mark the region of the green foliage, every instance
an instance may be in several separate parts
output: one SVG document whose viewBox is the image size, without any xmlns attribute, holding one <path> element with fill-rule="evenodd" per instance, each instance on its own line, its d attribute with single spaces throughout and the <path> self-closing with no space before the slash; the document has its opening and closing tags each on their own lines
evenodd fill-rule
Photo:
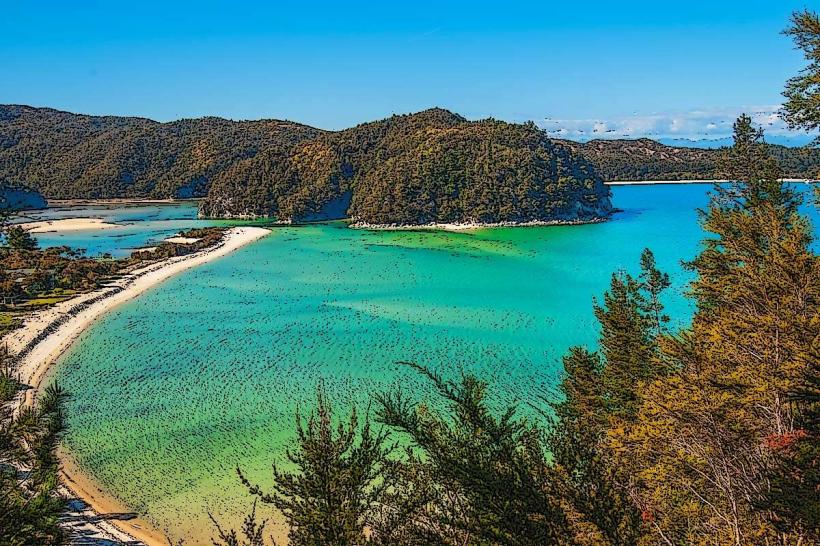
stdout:
<svg viewBox="0 0 820 546">
<path fill-rule="evenodd" d="M 283 513 L 289 525 L 289 545 L 294 546 L 318 546 L 330 544 L 341 546 L 361 545 L 367 542 L 365 530 L 371 511 L 382 495 L 382 485 L 378 481 L 390 450 L 385 444 L 385 433 L 372 430 L 369 418 L 360 424 L 355 409 L 345 423 L 334 424 L 332 410 L 320 386 L 317 395 L 317 409 L 309 415 L 306 424 L 297 413 L 297 448 L 287 452 L 287 457 L 295 471 L 286 471 L 274 465 L 273 472 L 275 483 L 272 493 L 264 493 L 258 486 L 250 484 L 238 469 L 240 479 L 262 502 L 271 504 Z"/>
<path fill-rule="evenodd" d="M 143 118 L 77 115 L 50 109 L 7 105 L 0 108 L 0 178 L 25 184 L 51 198 L 81 198 L 98 199 L 118 197 L 178 198 L 204 196 L 213 178 L 238 161 L 254 156 L 261 150 L 276 145 L 287 145 L 321 134 L 320 130 L 285 121 L 271 120 L 237 122 L 213 117 L 181 120 L 169 123 L 159 123 Z"/>
<path fill-rule="evenodd" d="M 724 150 L 669 146 L 647 139 L 634 140 L 595 140 L 585 143 L 566 142 L 576 153 L 587 159 L 601 178 L 606 181 L 665 180 L 701 180 L 714 178 Z M 779 162 L 786 176 L 796 178 L 816 178 L 820 172 L 820 150 L 811 148 L 792 148 L 779 145 L 767 145 L 768 152 Z"/>
<path fill-rule="evenodd" d="M 11 226 L 6 228 L 4 233 L 6 245 L 12 249 L 17 250 L 35 250 L 38 248 L 38 244 L 36 240 L 28 231 L 21 227 L 16 225 Z"/>
<path fill-rule="evenodd" d="M 290 148 L 277 147 L 240 163 L 215 180 L 202 211 L 207 215 L 260 215 L 295 221 L 327 217 L 336 204 L 335 218 L 348 216 L 357 221 L 375 224 L 417 224 L 435 222 L 489 222 L 568 219 L 585 220 L 609 214 L 609 193 L 587 163 L 562 144 L 553 141 L 532 125 L 509 124 L 493 120 L 472 122 L 439 108 L 416 114 L 397 116 L 304 141 Z"/>
<path fill-rule="evenodd" d="M 497 416 L 491 410 L 486 397 L 487 384 L 467 374 L 458 382 L 446 380 L 427 369 L 410 364 L 433 383 L 447 411 L 439 413 L 426 406 L 413 403 L 400 391 L 377 396 L 379 420 L 410 438 L 420 455 L 413 464 L 425 466 L 423 474 L 439 491 L 424 521 L 441 514 L 447 519 L 438 521 L 439 537 L 435 543 L 454 544 L 458 543 L 515 545 L 568 544 L 568 523 L 561 507 L 558 483 L 545 458 L 541 431 L 526 421 L 515 417 L 516 407 L 508 407 Z M 445 539 L 459 536 L 458 542 Z"/>
<path fill-rule="evenodd" d="M 58 524 L 60 515 L 64 509 L 64 502 L 56 495 L 58 464 L 56 449 L 64 430 L 63 408 L 66 395 L 57 385 L 51 385 L 44 391 L 36 408 L 25 408 L 16 416 L 12 416 L 7 408 L 3 410 L 0 428 L 0 544 L 12 546 L 41 546 L 63 544 L 63 534 Z"/>
<path fill-rule="evenodd" d="M 704 241 L 703 250 L 689 266 L 698 274 L 690 289 L 698 307 L 691 328 L 677 336 L 664 338 L 660 347 L 671 371 L 640 389 L 642 402 L 637 419 L 612 434 L 621 464 L 631 472 L 638 503 L 657 539 L 669 543 L 809 543 L 818 541 L 816 519 L 807 514 L 813 503 L 803 500 L 817 490 L 817 437 L 811 417 L 817 399 L 799 393 L 811 392 L 812 378 L 816 376 L 820 323 L 820 260 L 811 250 L 812 232 L 807 219 L 798 215 L 799 193 L 778 181 L 779 171 L 747 115 L 735 123 L 735 146 L 724 154 L 721 171 L 740 181 L 728 188 L 718 187 L 701 220 L 710 237 Z"/>
<path fill-rule="evenodd" d="M 555 469 L 563 483 L 563 492 L 575 542 L 579 544 L 604 544 L 621 545 L 634 544 L 640 532 L 641 525 L 638 513 L 622 487 L 611 457 L 602 446 L 609 424 L 606 413 L 604 387 L 602 381 L 604 362 L 597 353 L 592 353 L 575 346 L 564 358 L 564 376 L 559 387 L 565 399 L 553 405 L 556 417 L 548 437 L 548 444 Z"/>
<path fill-rule="evenodd" d="M 808 65 L 796 76 L 788 80 L 783 94 L 786 99 L 783 109 L 784 118 L 791 128 L 797 128 L 812 131 L 820 129 L 820 20 L 816 12 L 805 10 L 793 13 L 791 20 L 791 25 L 783 32 L 794 39 L 795 44 L 803 53 Z"/>
</svg>

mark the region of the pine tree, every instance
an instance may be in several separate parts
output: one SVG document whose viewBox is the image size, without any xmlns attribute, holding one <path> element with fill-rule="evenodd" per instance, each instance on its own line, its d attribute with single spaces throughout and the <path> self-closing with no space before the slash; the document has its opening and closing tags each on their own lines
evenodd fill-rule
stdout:
<svg viewBox="0 0 820 546">
<path fill-rule="evenodd" d="M 12 226 L 6 228 L 5 233 L 6 243 L 10 248 L 18 250 L 35 250 L 38 248 L 38 244 L 35 238 L 26 230 L 19 226 L 12 225 Z"/>
<path fill-rule="evenodd" d="M 564 377 L 559 387 L 564 397 L 562 401 L 553 405 L 556 418 L 548 437 L 548 444 L 555 469 L 562 481 L 565 501 L 574 539 L 577 544 L 594 544 L 627 545 L 636 543 L 641 526 L 638 512 L 620 484 L 609 453 L 602 445 L 609 425 L 605 409 L 601 379 L 604 364 L 598 354 L 575 346 L 564 358 Z"/>
<path fill-rule="evenodd" d="M 793 38 L 796 46 L 803 51 L 805 57 L 809 64 L 800 74 L 788 80 L 783 94 L 786 99 L 783 109 L 784 118 L 792 129 L 797 128 L 813 131 L 820 129 L 820 17 L 814 12 L 806 10 L 793 13 L 790 25 L 784 33 Z"/>
<path fill-rule="evenodd" d="M 379 481 L 390 450 L 386 445 L 386 433 L 373 430 L 368 417 L 360 424 L 355 408 L 346 423 L 334 424 L 333 412 L 321 386 L 317 394 L 317 407 L 305 423 L 297 413 L 297 448 L 287 451 L 287 458 L 295 470 L 287 471 L 274 464 L 274 484 L 272 493 L 265 493 L 257 486 L 252 484 L 238 471 L 242 481 L 262 502 L 271 504 L 283 513 L 289 525 L 289 545 L 294 546 L 322 546 L 330 544 L 341 546 L 360 546 L 369 542 L 365 530 L 369 519 L 383 492 L 383 485 Z"/>
<path fill-rule="evenodd" d="M 747 115 L 735 123 L 735 146 L 727 152 L 722 172 L 739 181 L 727 188 L 718 186 L 707 210 L 701 214 L 701 223 L 710 236 L 704 242 L 702 251 L 689 266 L 698 274 L 690 289 L 697 307 L 691 328 L 663 342 L 663 358 L 671 362 L 671 372 L 646 385 L 637 422 L 613 436 L 627 467 L 631 468 L 646 524 L 654 530 L 656 539 L 667 544 L 703 542 L 729 544 L 806 542 L 812 532 L 797 520 L 784 521 L 786 511 L 766 508 L 771 499 L 772 476 L 788 467 L 794 438 L 808 436 L 802 427 L 808 407 L 792 395 L 804 387 L 817 364 L 816 353 L 820 320 L 820 263 L 811 250 L 812 232 L 807 220 L 798 214 L 799 194 L 779 181 L 776 164 L 767 156 L 760 131 L 753 128 Z"/>
<path fill-rule="evenodd" d="M 601 303 L 596 301 L 594 305 L 594 313 L 600 325 L 601 333 L 599 342 L 601 354 L 605 363 L 601 377 L 603 385 L 605 410 L 608 416 L 618 419 L 632 419 L 637 412 L 640 402 L 637 392 L 638 382 L 652 378 L 655 368 L 653 363 L 655 343 L 650 330 L 650 323 L 645 313 L 646 301 L 642 293 L 642 284 L 627 273 L 616 273 L 612 275 L 609 291 L 605 292 Z"/>
<path fill-rule="evenodd" d="M 664 307 L 661 301 L 662 293 L 672 285 L 668 274 L 661 271 L 657 268 L 654 255 L 649 248 L 643 250 L 640 260 L 640 272 L 639 280 L 644 296 L 643 312 L 649 323 L 649 335 L 656 339 L 665 332 L 665 325 L 671 320 L 664 312 Z"/>
<path fill-rule="evenodd" d="M 410 401 L 400 390 L 377 397 L 379 420 L 408 437 L 425 469 L 423 474 L 436 486 L 445 505 L 434 505 L 428 516 L 443 513 L 448 518 L 443 533 L 437 535 L 434 543 L 451 544 L 446 537 L 459 535 L 463 540 L 455 544 L 522 546 L 571 544 L 568 525 L 561 503 L 560 486 L 553 471 L 546 461 L 541 430 L 524 420 L 517 417 L 514 405 L 496 413 L 491 410 L 487 398 L 487 384 L 470 375 L 465 375 L 458 381 L 447 380 L 425 368 L 410 364 L 432 382 L 443 403 L 441 411 Z"/>
</svg>

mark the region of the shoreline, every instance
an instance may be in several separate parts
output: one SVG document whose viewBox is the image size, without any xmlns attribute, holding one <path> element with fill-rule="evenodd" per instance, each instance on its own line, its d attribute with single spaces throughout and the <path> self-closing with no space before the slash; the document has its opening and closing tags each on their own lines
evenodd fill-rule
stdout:
<svg viewBox="0 0 820 546">
<path fill-rule="evenodd" d="M 617 180 L 604 182 L 604 184 L 610 186 L 639 185 L 665 185 L 688 184 L 704 184 L 727 183 L 733 182 L 732 180 L 724 179 L 687 179 L 685 180 Z M 818 182 L 819 180 L 811 179 L 784 178 L 780 181 L 790 183 L 805 183 L 810 184 Z"/>
<path fill-rule="evenodd" d="M 365 222 L 355 222 L 348 224 L 348 228 L 355 229 L 378 231 L 444 231 L 455 232 L 497 228 L 509 228 L 582 225 L 600 223 L 607 221 L 608 217 L 597 217 L 586 220 L 536 220 L 520 222 L 505 222 L 489 223 L 467 222 L 415 224 L 372 224 Z"/>
<path fill-rule="evenodd" d="M 110 223 L 98 218 L 72 218 L 68 219 L 47 220 L 23 223 L 15 225 L 35 234 L 46 233 L 63 233 L 81 231 L 88 231 L 109 229 L 113 228 L 120 227 L 118 224 Z"/>
<path fill-rule="evenodd" d="M 140 198 L 115 198 L 93 199 L 47 199 L 48 208 L 57 207 L 62 207 L 84 205 L 126 205 L 130 204 L 139 205 L 149 205 L 153 204 L 157 205 L 183 203 L 188 202 L 198 202 L 204 199 L 204 197 L 194 197 L 190 198 L 174 198 L 162 199 Z"/>
<path fill-rule="evenodd" d="M 11 332 L 2 338 L 14 360 L 18 380 L 30 388 L 21 391 L 12 403 L 13 411 L 32 405 L 45 380 L 53 370 L 53 365 L 84 331 L 113 308 L 134 298 L 175 275 L 228 254 L 270 233 L 270 230 L 258 227 L 234 227 L 229 229 L 221 242 L 214 246 L 188 255 L 171 258 L 142 267 L 94 291 L 77 296 L 27 317 L 23 326 Z M 86 531 L 89 525 L 102 539 L 125 542 L 137 540 L 149 546 L 167 546 L 164 537 L 148 523 L 139 518 L 113 521 L 105 518 L 105 514 L 124 512 L 122 504 L 106 492 L 79 468 L 70 457 L 61 452 L 60 459 L 63 466 L 61 473 L 64 478 L 62 486 L 70 498 L 80 499 L 90 507 L 93 512 L 85 518 Z"/>
</svg>

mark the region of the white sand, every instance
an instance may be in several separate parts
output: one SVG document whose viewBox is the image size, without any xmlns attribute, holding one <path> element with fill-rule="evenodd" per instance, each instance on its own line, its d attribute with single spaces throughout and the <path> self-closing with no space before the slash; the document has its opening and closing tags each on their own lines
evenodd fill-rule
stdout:
<svg viewBox="0 0 820 546">
<path fill-rule="evenodd" d="M 403 224 L 372 224 L 364 222 L 356 222 L 349 224 L 349 228 L 358 229 L 384 231 L 428 230 L 439 231 L 450 231 L 454 232 L 475 230 L 492 228 L 515 227 L 531 227 L 565 225 L 574 225 L 604 222 L 606 218 L 598 218 L 589 220 L 552 220 L 548 221 L 536 220 L 520 222 L 477 223 L 477 222 L 454 223 Z"/>
<path fill-rule="evenodd" d="M 117 227 L 117 224 L 107 222 L 98 218 L 73 218 L 66 219 L 42 221 L 20 224 L 21 227 L 33 233 L 82 231 L 87 230 L 108 229 Z"/>
<path fill-rule="evenodd" d="M 221 243 L 213 247 L 185 256 L 170 258 L 139 269 L 101 289 L 75 297 L 34 314 L 26 320 L 22 327 L 6 335 L 0 342 L 6 343 L 10 353 L 19 357 L 16 369 L 20 380 L 33 388 L 22 392 L 14 402 L 16 409 L 33 403 L 42 381 L 57 358 L 97 319 L 116 306 L 133 298 L 174 275 L 225 255 L 271 232 L 267 229 L 256 227 L 236 227 L 229 230 Z M 116 511 L 111 508 L 117 506 L 100 488 L 88 485 L 94 483 L 75 468 L 64 468 L 64 494 L 70 497 L 79 497 L 90 505 L 91 509 L 82 511 L 84 528 L 93 530 L 100 539 L 126 542 L 138 539 L 147 545 L 168 546 L 149 526 L 137 519 L 126 522 L 99 520 L 92 514 Z"/>
<path fill-rule="evenodd" d="M 183 244 L 191 244 L 195 243 L 201 239 L 197 238 L 194 238 L 178 236 L 167 238 L 163 241 L 168 243 Z"/>
</svg>

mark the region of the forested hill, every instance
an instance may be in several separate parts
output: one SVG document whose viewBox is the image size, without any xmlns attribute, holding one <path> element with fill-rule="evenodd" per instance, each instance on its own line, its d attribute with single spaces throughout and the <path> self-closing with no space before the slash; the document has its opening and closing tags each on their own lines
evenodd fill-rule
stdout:
<svg viewBox="0 0 820 546">
<path fill-rule="evenodd" d="M 589 220 L 610 214 L 609 192 L 587 161 L 565 145 L 551 140 L 533 125 L 520 125 L 491 120 L 472 122 L 439 108 L 416 114 L 397 116 L 304 141 L 287 150 L 272 149 L 240 162 L 216 177 L 201 211 L 206 215 L 219 216 L 267 214 L 282 219 L 349 217 L 360 222 L 375 224 L 419 224 L 435 222 L 513 222 L 566 220 Z"/>
<path fill-rule="evenodd" d="M 0 186 L 29 187 L 49 198 L 134 198 L 203 197 L 202 214 L 212 216 L 274 216 L 282 220 L 349 217 L 368 223 L 487 222 L 594 218 L 609 213 L 608 191 L 600 180 L 683 179 L 712 178 L 719 151 L 665 146 L 650 140 L 573 142 L 550 139 L 532 124 L 511 124 L 493 120 L 469 121 L 445 110 L 433 109 L 410 115 L 397 116 L 339 131 L 325 131 L 285 120 L 234 121 L 217 118 L 201 118 L 162 123 L 142 118 L 78 115 L 51 109 L 0 105 Z M 816 177 L 820 168 L 820 151 L 772 146 L 788 177 Z"/>
<path fill-rule="evenodd" d="M 595 140 L 584 143 L 566 142 L 574 151 L 583 155 L 592 162 L 599 175 L 606 181 L 675 180 L 713 179 L 717 168 L 717 161 L 724 150 L 668 146 L 646 138 L 633 140 Z M 793 148 L 780 145 L 769 145 L 769 151 L 779 162 L 786 177 L 814 179 L 820 177 L 820 148 Z"/>
<path fill-rule="evenodd" d="M 219 118 L 203 118 L 161 123 L 142 118 L 80 115 L 44 108 L 0 104 L 0 181 L 12 185 L 24 185 L 39 191 L 48 198 L 82 198 L 143 197 L 156 198 L 205 196 L 212 178 L 236 162 L 253 156 L 263 149 L 291 144 L 320 135 L 322 130 L 294 123 L 274 120 L 236 122 Z"/>
</svg>

